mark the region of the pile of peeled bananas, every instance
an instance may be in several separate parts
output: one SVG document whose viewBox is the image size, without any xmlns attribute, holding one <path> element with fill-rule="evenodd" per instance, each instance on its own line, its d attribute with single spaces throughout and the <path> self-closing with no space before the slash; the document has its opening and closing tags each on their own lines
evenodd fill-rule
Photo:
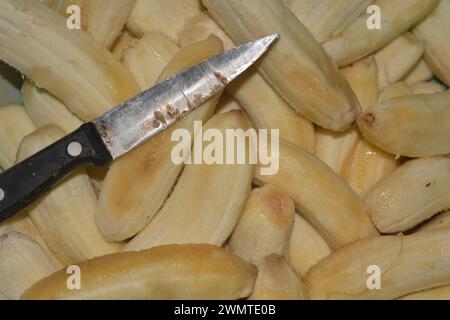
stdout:
<svg viewBox="0 0 450 320">
<path fill-rule="evenodd" d="M 261 60 L 221 94 L 214 96 L 173 126 L 106 167 L 87 166 L 73 172 L 47 194 L 14 217 L 0 224 L 0 299 L 450 299 L 450 210 L 450 136 L 450 0 L 47 0 L 0 0 L 0 61 L 22 74 L 17 102 L 8 101 L 11 87 L 0 87 L 0 168 L 5 170 L 142 91 L 195 64 L 239 44 L 276 33 L 281 37 Z M 175 144 L 170 135 L 177 129 L 191 130 L 196 120 L 223 133 L 228 129 L 279 130 L 279 170 L 269 176 L 261 173 L 265 164 L 176 164 L 170 159 Z"/>
</svg>

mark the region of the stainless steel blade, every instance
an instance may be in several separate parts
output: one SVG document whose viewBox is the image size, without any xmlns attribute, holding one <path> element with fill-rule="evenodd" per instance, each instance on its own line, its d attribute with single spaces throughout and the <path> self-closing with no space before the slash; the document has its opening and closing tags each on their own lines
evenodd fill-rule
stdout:
<svg viewBox="0 0 450 320">
<path fill-rule="evenodd" d="M 261 39 L 247 43 L 206 60 L 192 67 L 145 91 L 111 110 L 93 121 L 113 159 L 115 159 L 131 150 L 162 131 L 187 113 L 200 105 L 209 98 L 222 90 L 228 84 L 257 61 L 278 37 L 278 35 L 272 35 Z"/>
</svg>

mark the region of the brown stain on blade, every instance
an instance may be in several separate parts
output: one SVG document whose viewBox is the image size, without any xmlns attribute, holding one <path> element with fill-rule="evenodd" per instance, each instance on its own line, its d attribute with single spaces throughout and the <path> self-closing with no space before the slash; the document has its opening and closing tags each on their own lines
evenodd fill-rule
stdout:
<svg viewBox="0 0 450 320">
<path fill-rule="evenodd" d="M 228 81 L 226 77 L 219 72 L 218 71 L 214 71 L 213 74 L 216 77 L 218 81 L 224 85 L 227 85 L 228 83 Z"/>
</svg>

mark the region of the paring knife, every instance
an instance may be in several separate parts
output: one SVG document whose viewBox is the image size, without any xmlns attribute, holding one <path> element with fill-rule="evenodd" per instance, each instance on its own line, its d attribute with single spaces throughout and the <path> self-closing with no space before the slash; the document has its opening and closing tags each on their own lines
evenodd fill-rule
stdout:
<svg viewBox="0 0 450 320">
<path fill-rule="evenodd" d="M 0 222 L 10 217 L 27 206 L 48 190 L 56 183 L 78 166 L 90 163 L 99 166 L 104 165 L 128 152 L 161 132 L 221 90 L 258 60 L 279 36 L 275 34 L 234 48 L 202 62 L 145 91 L 111 110 L 95 120 L 84 124 L 80 128 L 6 171 L 0 174 Z"/>
</svg>

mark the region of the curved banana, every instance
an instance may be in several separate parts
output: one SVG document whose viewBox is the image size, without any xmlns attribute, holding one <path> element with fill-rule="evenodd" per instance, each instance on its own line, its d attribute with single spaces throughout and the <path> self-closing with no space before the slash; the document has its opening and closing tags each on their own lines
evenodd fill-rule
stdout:
<svg viewBox="0 0 450 320">
<path fill-rule="evenodd" d="M 335 131 L 341 131 L 347 128 L 354 121 L 358 106 L 358 101 L 345 79 L 338 71 L 325 51 L 289 9 L 282 1 L 260 0 L 248 0 L 244 1 L 236 0 L 203 0 L 204 4 L 217 22 L 223 27 L 234 41 L 239 43 L 277 32 L 281 35 L 275 46 L 271 48 L 259 65 L 258 69 L 269 83 L 287 100 L 294 109 L 313 122 L 325 128 Z"/>
<path fill-rule="evenodd" d="M 424 59 L 421 59 L 417 64 L 403 79 L 403 81 L 407 84 L 413 84 L 422 82 L 430 80 L 433 76 L 433 74 Z"/>
<path fill-rule="evenodd" d="M 267 185 L 253 190 L 246 202 L 243 212 L 235 229 L 232 234 L 228 243 L 228 248 L 235 253 L 244 259 L 258 266 L 265 256 L 272 254 L 286 255 L 289 241 L 294 219 L 295 209 L 293 201 L 272 185 Z"/>
<path fill-rule="evenodd" d="M 253 177 L 254 165 L 250 164 L 196 164 L 186 164 L 171 194 L 157 214 L 143 230 L 125 246 L 124 250 L 140 250 L 163 244 L 190 243 L 205 243 L 222 245 L 232 233 L 238 221 L 250 191 Z M 220 143 L 224 148 L 231 141 L 226 136 L 226 129 L 241 129 L 245 131 L 251 127 L 242 110 L 234 110 L 229 112 L 215 115 L 204 125 L 203 130 L 213 129 L 222 133 L 224 138 Z M 245 145 L 248 152 L 250 145 L 248 140 Z M 202 153 L 206 152 L 209 145 L 202 149 Z"/>
<path fill-rule="evenodd" d="M 450 284 L 450 229 L 441 229 L 431 231 L 421 232 L 405 236 L 401 235 L 393 236 L 381 236 L 359 241 L 338 250 L 310 269 L 303 279 L 310 299 L 394 299 L 415 292 Z M 370 290 L 368 286 L 375 289 Z"/>
<path fill-rule="evenodd" d="M 57 272 L 33 285 L 22 297 L 22 299 L 138 299 L 237 299 L 246 297 L 252 293 L 257 272 L 256 268 L 228 251 L 219 247 L 202 244 L 197 245 L 177 245 L 161 246 L 138 252 L 121 252 L 92 259 L 78 264 L 82 278 L 80 290 L 69 290 L 66 285 L 67 277 L 65 270 Z"/>
<path fill-rule="evenodd" d="M 425 158 L 408 161 L 376 184 L 367 195 L 365 199 L 365 204 L 368 212 L 372 220 L 380 231 L 384 233 L 393 233 L 405 231 L 428 219 L 437 213 L 450 208 L 450 194 L 447 192 L 450 187 L 450 157 L 435 157 L 433 158 Z"/>
<path fill-rule="evenodd" d="M 427 156 L 442 155 L 450 153 L 450 91 L 432 94 L 404 96 L 379 103 L 360 115 L 357 122 L 362 133 L 365 138 L 382 149 L 393 154 L 411 157 L 422 157 Z"/>
</svg>

